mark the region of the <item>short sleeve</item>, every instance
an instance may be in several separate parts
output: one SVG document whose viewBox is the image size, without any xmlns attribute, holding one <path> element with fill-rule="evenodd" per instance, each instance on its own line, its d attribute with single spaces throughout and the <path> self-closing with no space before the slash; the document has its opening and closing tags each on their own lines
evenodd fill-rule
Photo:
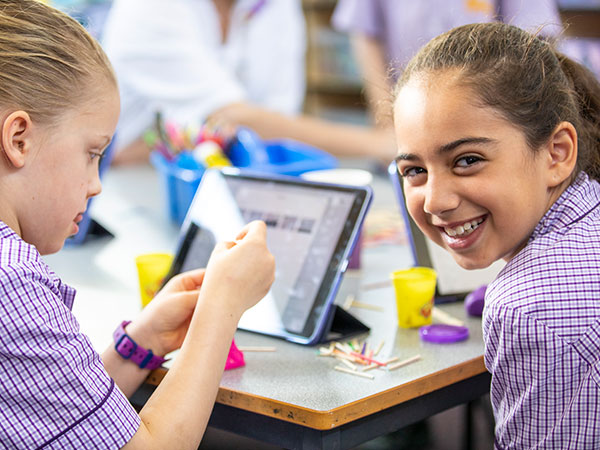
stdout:
<svg viewBox="0 0 600 450">
<path fill-rule="evenodd" d="M 543 36 L 556 36 L 560 34 L 562 30 L 562 25 L 556 0 L 550 0 L 526 1 L 519 0 L 502 0 L 499 2 L 500 12 L 503 22 L 514 25 L 534 33 L 540 31 Z"/>
<path fill-rule="evenodd" d="M 495 304 L 485 313 L 485 363 L 492 376 L 490 396 L 496 419 L 496 442 L 499 448 L 597 448 L 600 444 L 600 424 L 597 417 L 597 411 L 600 400 L 597 363 L 599 346 L 595 343 L 586 356 L 581 351 L 582 343 L 568 343 L 544 324 L 510 307 Z M 598 338 L 599 326 L 597 321 L 590 328 L 584 341 L 591 343 Z"/>
<path fill-rule="evenodd" d="M 365 34 L 371 37 L 380 38 L 383 28 L 383 19 L 381 16 L 381 10 L 378 1 L 374 0 L 367 1 L 361 0 L 338 0 L 337 4 L 332 17 L 332 24 L 335 29 L 342 32 L 350 33 Z"/>
<path fill-rule="evenodd" d="M 21 449 L 43 448 L 60 449 L 120 449 L 136 432 L 141 422 L 138 415 L 104 369 L 99 355 L 94 351 L 88 338 L 80 333 L 77 321 L 61 299 L 61 292 L 51 280 L 44 277 L 44 272 L 28 263 L 0 269 L 0 408 L 0 446 Z"/>
</svg>

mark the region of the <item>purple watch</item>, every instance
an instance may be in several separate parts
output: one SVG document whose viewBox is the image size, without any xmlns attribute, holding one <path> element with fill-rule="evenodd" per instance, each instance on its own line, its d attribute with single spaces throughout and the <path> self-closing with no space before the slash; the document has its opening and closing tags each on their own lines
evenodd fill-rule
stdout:
<svg viewBox="0 0 600 450">
<path fill-rule="evenodd" d="M 113 333 L 113 337 L 115 344 L 115 348 L 118 354 L 122 356 L 123 358 L 128 359 L 137 364 L 140 368 L 153 370 L 161 366 L 166 360 L 166 359 L 154 354 L 150 349 L 146 349 L 138 345 L 126 332 L 125 327 L 132 321 L 123 321 Z"/>
</svg>

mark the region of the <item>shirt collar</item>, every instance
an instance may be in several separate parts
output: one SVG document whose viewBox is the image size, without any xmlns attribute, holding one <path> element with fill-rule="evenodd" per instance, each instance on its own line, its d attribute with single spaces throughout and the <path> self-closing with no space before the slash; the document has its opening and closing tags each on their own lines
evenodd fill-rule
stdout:
<svg viewBox="0 0 600 450">
<path fill-rule="evenodd" d="M 76 293 L 76 290 L 65 283 L 44 263 L 36 247 L 24 241 L 15 231 L 2 221 L 0 221 L 0 239 L 10 239 L 18 241 L 20 245 L 31 247 L 34 251 L 29 254 L 35 259 L 40 261 L 46 269 L 50 278 L 60 292 L 65 305 L 70 309 L 72 309 Z"/>
<path fill-rule="evenodd" d="M 538 237 L 551 232 L 559 232 L 566 229 L 583 218 L 591 211 L 600 206 L 600 184 L 594 180 L 590 180 L 588 176 L 585 172 L 580 172 L 576 178 L 549 209 L 533 231 L 530 241 Z"/>
<path fill-rule="evenodd" d="M 7 238 L 19 240 L 23 240 L 16 234 L 16 232 L 6 224 L 4 222 L 0 221 L 0 238 Z"/>
</svg>

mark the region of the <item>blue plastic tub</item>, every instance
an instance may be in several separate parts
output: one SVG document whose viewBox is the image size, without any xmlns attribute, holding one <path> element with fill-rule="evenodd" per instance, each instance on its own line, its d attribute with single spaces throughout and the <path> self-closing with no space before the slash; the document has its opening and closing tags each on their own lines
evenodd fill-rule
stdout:
<svg viewBox="0 0 600 450">
<path fill-rule="evenodd" d="M 338 167 L 338 160 L 333 156 L 321 150 L 306 144 L 290 139 L 263 141 L 250 129 L 243 128 L 238 131 L 236 141 L 229 147 L 228 154 L 234 166 L 251 169 L 255 172 L 273 173 L 284 175 L 297 176 L 307 171 L 329 169 Z"/>
<path fill-rule="evenodd" d="M 152 152 L 150 156 L 151 162 L 161 175 L 161 182 L 164 194 L 163 196 L 169 218 L 174 222 L 178 224 L 182 224 L 205 169 L 197 163 L 188 153 L 182 153 L 174 161 L 169 161 L 161 154 L 157 152 Z"/>
<path fill-rule="evenodd" d="M 308 171 L 336 168 L 338 164 L 337 159 L 324 151 L 296 141 L 287 139 L 266 141 L 262 141 L 255 133 L 248 129 L 239 129 L 236 141 L 229 147 L 228 156 L 234 166 L 251 170 L 255 173 L 276 174 L 296 176 Z M 190 153 L 185 152 L 180 154 L 175 160 L 169 161 L 161 154 L 155 151 L 150 156 L 151 162 L 161 175 L 166 207 L 169 216 L 172 221 L 178 224 L 182 224 L 204 172 L 204 167 L 193 159 Z"/>
</svg>

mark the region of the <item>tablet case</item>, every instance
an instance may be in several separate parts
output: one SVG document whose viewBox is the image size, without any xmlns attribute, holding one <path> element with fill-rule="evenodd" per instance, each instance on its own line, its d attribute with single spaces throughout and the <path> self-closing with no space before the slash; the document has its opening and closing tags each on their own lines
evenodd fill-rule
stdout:
<svg viewBox="0 0 600 450">
<path fill-rule="evenodd" d="M 335 298 L 348 264 L 348 259 L 356 245 L 358 245 L 359 231 L 369 206 L 372 197 L 370 189 L 367 189 L 368 194 L 364 204 L 363 214 L 357 219 L 356 227 L 346 246 L 346 258 L 337 276 L 332 281 L 328 303 L 324 305 L 322 318 L 311 336 L 305 336 L 285 331 L 280 334 L 262 333 L 285 339 L 289 341 L 305 345 L 314 345 L 324 341 L 342 339 L 370 331 L 368 327 L 349 313 L 334 303 Z M 183 232 L 178 245 L 177 254 L 174 260 L 174 265 L 164 282 L 177 273 L 185 257 L 182 258 L 182 252 L 185 253 L 189 247 L 188 234 L 193 233 L 192 240 L 196 236 L 194 228 L 199 226 L 189 216 L 185 219 L 182 229 Z M 309 185 L 322 185 L 323 183 L 312 182 L 286 176 L 261 174 L 229 168 L 220 170 L 225 174 L 255 177 L 278 180 L 291 180 Z M 254 330 L 248 327 L 242 327 L 246 330 L 261 333 L 258 329 Z"/>
<path fill-rule="evenodd" d="M 347 311 L 338 305 L 333 305 L 335 307 L 330 315 L 329 321 L 324 330 L 323 339 L 319 340 L 319 342 L 323 341 L 344 340 L 347 338 L 362 334 L 370 331 L 370 328 L 363 323 Z"/>
</svg>

